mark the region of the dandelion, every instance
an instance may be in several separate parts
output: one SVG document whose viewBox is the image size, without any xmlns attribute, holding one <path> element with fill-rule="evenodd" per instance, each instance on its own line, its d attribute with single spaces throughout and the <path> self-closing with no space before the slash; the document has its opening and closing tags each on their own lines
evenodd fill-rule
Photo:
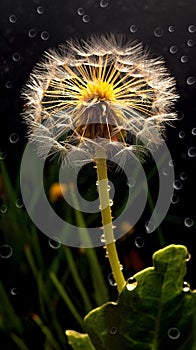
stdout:
<svg viewBox="0 0 196 350">
<path fill-rule="evenodd" d="M 115 248 L 112 223 L 111 209 L 109 202 L 106 156 L 110 153 L 115 161 L 122 167 L 128 157 L 133 156 L 134 152 L 144 153 L 151 143 L 157 145 L 161 143 L 165 124 L 175 118 L 176 114 L 172 111 L 173 105 L 177 98 L 174 79 L 168 73 L 161 58 L 151 58 L 148 53 L 140 43 L 126 41 L 122 35 L 110 35 L 92 36 L 87 40 L 69 40 L 66 44 L 59 47 L 59 51 L 51 50 L 46 53 L 45 59 L 35 67 L 23 92 L 23 96 L 26 100 L 25 110 L 23 115 L 29 128 L 29 138 L 35 145 L 39 154 L 45 158 L 50 154 L 55 154 L 59 152 L 63 163 L 70 165 L 84 164 L 92 161 L 96 162 L 102 220 L 107 248 L 113 273 L 119 291 L 123 288 L 124 280 Z"/>
</svg>

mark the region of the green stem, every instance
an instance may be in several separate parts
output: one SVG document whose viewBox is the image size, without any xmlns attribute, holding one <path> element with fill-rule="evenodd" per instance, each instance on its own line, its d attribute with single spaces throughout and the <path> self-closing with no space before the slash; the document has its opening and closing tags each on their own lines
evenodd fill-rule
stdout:
<svg viewBox="0 0 196 350">
<path fill-rule="evenodd" d="M 97 169 L 97 173 L 99 193 L 99 197 L 101 210 L 101 214 L 106 247 L 107 253 L 113 274 L 115 280 L 117 285 L 118 292 L 121 292 L 125 284 L 125 280 L 122 272 L 116 248 L 114 236 L 113 232 L 112 215 L 111 211 L 109 195 L 108 190 L 108 181 L 107 170 L 106 155 L 104 150 L 99 147 L 96 151 L 95 161 Z"/>
</svg>

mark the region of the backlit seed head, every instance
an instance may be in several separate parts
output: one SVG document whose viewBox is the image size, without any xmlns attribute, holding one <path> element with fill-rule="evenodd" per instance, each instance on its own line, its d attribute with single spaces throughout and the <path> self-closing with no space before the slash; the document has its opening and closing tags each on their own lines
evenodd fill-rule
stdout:
<svg viewBox="0 0 196 350">
<path fill-rule="evenodd" d="M 124 162 L 128 154 L 140 150 L 142 154 L 147 144 L 161 144 L 164 124 L 177 116 L 172 111 L 173 105 L 177 98 L 174 79 L 170 77 L 161 58 L 151 58 L 147 52 L 140 43 L 126 41 L 123 35 L 111 35 L 92 36 L 86 40 L 68 40 L 65 46 L 60 46 L 58 51 L 51 50 L 46 53 L 44 60 L 35 67 L 23 92 L 26 103 L 23 115 L 29 127 L 29 139 L 35 143 L 39 154 L 45 158 L 49 153 L 60 152 L 65 163 L 87 162 L 93 159 L 96 145 L 103 147 L 107 152 L 112 150 Z M 143 146 L 138 146 L 142 142 Z"/>
</svg>

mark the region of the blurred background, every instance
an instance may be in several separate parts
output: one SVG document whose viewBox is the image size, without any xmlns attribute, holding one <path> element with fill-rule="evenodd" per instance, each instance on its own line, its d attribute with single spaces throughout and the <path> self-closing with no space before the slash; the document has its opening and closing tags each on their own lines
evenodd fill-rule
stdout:
<svg viewBox="0 0 196 350">
<path fill-rule="evenodd" d="M 67 327 L 81 331 L 82 327 L 81 319 L 92 308 L 110 299 L 116 300 L 117 294 L 109 277 L 110 269 L 102 247 L 90 250 L 62 247 L 60 243 L 51 241 L 36 229 L 28 216 L 22 203 L 19 182 L 20 163 L 26 143 L 26 127 L 21 117 L 24 102 L 21 98 L 21 90 L 25 84 L 34 65 L 40 60 L 47 49 L 56 47 L 70 37 L 86 38 L 93 33 L 103 33 L 110 32 L 126 34 L 128 38 L 140 41 L 155 55 L 164 57 L 168 69 L 175 78 L 180 99 L 176 105 L 178 119 L 170 126 L 166 128 L 166 142 L 171 154 L 172 162 L 167 167 L 174 166 L 175 173 L 174 192 L 169 210 L 159 229 L 148 235 L 145 228 L 146 212 L 136 226 L 118 242 L 119 255 L 127 277 L 152 264 L 152 253 L 167 244 L 185 244 L 192 257 L 187 265 L 187 274 L 186 278 L 192 289 L 196 289 L 196 279 L 193 273 L 196 261 L 195 243 L 195 206 L 194 201 L 196 194 L 195 180 L 196 176 L 195 158 L 196 154 L 196 62 L 196 0 L 115 0 L 58 0 L 54 2 L 45 0 L 1 0 L 0 7 L 0 90 L 1 116 L 0 139 L 0 204 L 1 226 L 0 249 L 0 333 L 2 349 L 33 349 L 37 344 L 36 336 L 43 349 L 64 349 L 68 348 L 63 332 Z M 69 212 L 56 183 L 58 178 L 56 165 L 54 161 L 47 169 L 46 189 L 50 202 L 59 213 L 65 211 L 75 220 L 73 212 Z M 82 170 L 80 180 L 81 192 L 89 198 L 95 196 L 95 175 L 91 166 Z M 143 165 L 149 181 L 149 192 L 155 202 L 157 193 L 154 184 L 157 175 L 153 163 L 150 159 Z M 115 184 L 121 207 L 123 201 L 122 194 L 122 185 L 126 193 L 126 178 L 111 173 L 110 178 Z M 96 281 L 100 284 L 97 292 Z M 150 203 L 147 212 L 152 210 Z M 89 273 L 89 263 L 92 269 Z M 118 207 L 113 208 L 118 211 Z"/>
</svg>

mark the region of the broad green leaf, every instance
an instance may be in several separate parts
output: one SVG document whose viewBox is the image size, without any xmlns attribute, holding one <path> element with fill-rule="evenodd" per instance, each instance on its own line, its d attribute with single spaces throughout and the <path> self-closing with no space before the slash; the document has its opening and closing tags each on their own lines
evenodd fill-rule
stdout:
<svg viewBox="0 0 196 350">
<path fill-rule="evenodd" d="M 68 331 L 67 329 L 66 334 L 68 338 L 68 343 L 72 346 L 73 350 L 95 350 L 94 346 L 93 346 L 89 337 L 88 334 L 82 334 L 75 331 L 69 330 Z"/>
<path fill-rule="evenodd" d="M 117 303 L 109 302 L 98 308 L 91 311 L 85 318 L 85 327 L 96 350 L 163 350 L 167 349 L 186 350 L 196 350 L 196 293 L 191 291 L 188 284 L 184 284 L 184 277 L 186 273 L 186 262 L 188 254 L 186 247 L 179 245 L 171 245 L 156 252 L 153 257 L 153 267 L 148 268 L 136 274 L 133 279 L 129 279 L 125 287 L 120 295 Z"/>
</svg>

